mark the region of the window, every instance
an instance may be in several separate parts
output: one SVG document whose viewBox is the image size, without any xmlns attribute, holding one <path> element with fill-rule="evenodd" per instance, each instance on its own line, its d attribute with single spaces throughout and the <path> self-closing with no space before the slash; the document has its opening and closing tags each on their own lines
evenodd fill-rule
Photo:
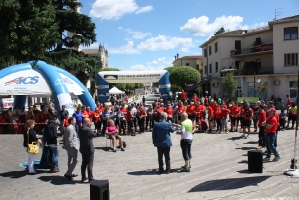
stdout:
<svg viewBox="0 0 299 200">
<path fill-rule="evenodd" d="M 293 40 L 298 39 L 298 27 L 290 27 L 288 28 L 284 28 L 284 40 Z"/>
<path fill-rule="evenodd" d="M 204 69 L 204 73 L 207 74 L 207 70 L 208 72 L 207 67 L 208 66 L 205 66 Z"/>
<path fill-rule="evenodd" d="M 216 42 L 214 46 L 215 46 L 215 53 L 218 52 L 218 43 Z"/>
<path fill-rule="evenodd" d="M 297 66 L 298 64 L 298 53 L 293 53 L 289 54 L 284 54 L 284 66 Z"/>
<path fill-rule="evenodd" d="M 189 66 L 189 63 L 186 63 L 186 66 Z"/>
<path fill-rule="evenodd" d="M 209 72 L 211 75 L 212 71 L 212 66 L 213 65 L 209 64 Z"/>
<path fill-rule="evenodd" d="M 204 57 L 207 57 L 207 49 L 204 49 Z"/>
<path fill-rule="evenodd" d="M 198 63 L 196 66 L 197 69 L 200 69 Z"/>
<path fill-rule="evenodd" d="M 215 62 L 215 72 L 218 72 L 218 62 Z"/>
<path fill-rule="evenodd" d="M 211 55 L 212 51 L 211 46 L 209 46 L 209 55 Z"/>
<path fill-rule="evenodd" d="M 297 93 L 298 83 L 297 81 L 290 81 L 290 98 L 296 98 L 297 97 Z"/>
</svg>

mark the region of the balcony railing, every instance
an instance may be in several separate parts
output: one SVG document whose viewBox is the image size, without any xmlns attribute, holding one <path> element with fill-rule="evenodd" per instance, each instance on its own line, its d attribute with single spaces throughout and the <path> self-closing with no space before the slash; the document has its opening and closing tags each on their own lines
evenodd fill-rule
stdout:
<svg viewBox="0 0 299 200">
<path fill-rule="evenodd" d="M 273 44 L 270 44 L 266 45 L 261 45 L 253 47 L 248 48 L 244 48 L 240 49 L 231 50 L 231 56 L 239 55 L 248 54 L 259 52 L 265 52 L 273 50 Z"/>
<path fill-rule="evenodd" d="M 269 74 L 273 74 L 274 70 L 273 71 L 273 67 L 267 67 L 255 68 L 251 68 L 247 67 L 249 68 L 235 69 L 234 69 L 230 71 L 220 71 L 220 76 L 223 77 L 227 75 L 227 73 L 228 73 L 232 72 L 234 76 L 243 76 L 254 75 L 255 72 L 255 75 L 262 75 Z"/>
</svg>

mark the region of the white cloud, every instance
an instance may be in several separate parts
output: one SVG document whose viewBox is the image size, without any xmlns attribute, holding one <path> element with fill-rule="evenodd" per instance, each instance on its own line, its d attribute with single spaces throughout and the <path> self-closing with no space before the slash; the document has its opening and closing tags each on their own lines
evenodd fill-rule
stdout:
<svg viewBox="0 0 299 200">
<path fill-rule="evenodd" d="M 126 29 L 125 31 L 132 36 L 133 39 L 142 39 L 149 35 L 152 35 L 150 33 L 146 33 L 137 31 L 133 31 L 130 29 Z"/>
<path fill-rule="evenodd" d="M 143 42 L 137 45 L 137 48 L 141 50 L 147 50 L 151 51 L 164 50 L 173 49 L 178 47 L 182 47 L 181 51 L 182 50 L 187 50 L 191 47 L 193 47 L 193 43 L 192 38 L 171 37 L 170 36 L 162 35 L 158 35 L 160 36 L 150 38 Z"/>
<path fill-rule="evenodd" d="M 227 16 L 227 18 L 224 14 L 223 16 L 216 18 L 213 23 L 209 23 L 209 19 L 207 16 L 203 16 L 196 18 L 189 19 L 186 24 L 180 27 L 180 30 L 186 32 L 190 33 L 197 36 L 209 36 L 213 34 L 222 27 L 226 29 L 225 30 L 229 29 L 230 30 L 235 30 L 241 27 L 242 26 L 243 18 L 240 16 Z"/>
<path fill-rule="evenodd" d="M 136 14 L 145 13 L 145 12 L 149 12 L 154 9 L 153 8 L 152 6 L 145 6 L 147 7 L 142 7 L 134 13 Z"/>
<path fill-rule="evenodd" d="M 137 64 L 139 65 L 134 65 L 129 67 L 127 70 L 128 71 L 153 71 L 162 70 L 166 67 L 165 66 L 161 66 L 163 65 L 156 67 L 154 67 L 150 65 L 145 66 L 147 65 Z"/>
<path fill-rule="evenodd" d="M 117 20 L 126 14 L 133 13 L 139 14 L 140 13 L 148 12 L 152 10 L 152 6 L 141 7 L 141 8 L 136 4 L 135 0 L 112 0 L 114 1 L 108 0 L 94 0 L 96 1 L 92 4 L 92 8 L 90 11 L 90 16 L 93 17 L 108 20 Z"/>
<path fill-rule="evenodd" d="M 118 30 L 122 30 L 122 27 L 118 27 Z"/>
<path fill-rule="evenodd" d="M 127 41 L 129 42 L 125 45 L 117 48 L 110 48 L 108 49 L 109 53 L 116 54 L 139 54 L 140 52 L 139 50 L 134 48 L 134 42 L 132 41 Z"/>
</svg>

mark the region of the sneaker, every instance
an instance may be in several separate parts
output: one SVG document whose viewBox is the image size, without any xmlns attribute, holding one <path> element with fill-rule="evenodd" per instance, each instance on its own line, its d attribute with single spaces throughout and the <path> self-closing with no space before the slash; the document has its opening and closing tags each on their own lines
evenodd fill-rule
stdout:
<svg viewBox="0 0 299 200">
<path fill-rule="evenodd" d="M 247 139 L 251 137 L 248 135 L 244 138 Z"/>
<path fill-rule="evenodd" d="M 182 167 L 181 172 L 190 172 L 190 168 L 183 168 Z"/>
<path fill-rule="evenodd" d="M 276 157 L 275 155 L 275 157 L 272 161 L 274 162 L 279 160 L 281 157 Z"/>
<path fill-rule="evenodd" d="M 184 166 L 181 166 L 181 168 L 186 168 L 185 164 Z M 191 165 L 188 167 L 191 168 Z"/>
<path fill-rule="evenodd" d="M 73 177 L 66 174 L 64 174 L 64 178 L 65 177 L 71 181 L 73 180 Z"/>
<path fill-rule="evenodd" d="M 247 136 L 244 134 L 240 137 L 245 138 Z"/>
<path fill-rule="evenodd" d="M 125 149 L 123 148 L 121 148 L 121 151 L 125 151 Z"/>
<path fill-rule="evenodd" d="M 222 129 L 221 133 L 225 133 L 224 129 L 223 131 Z"/>
<path fill-rule="evenodd" d="M 262 160 L 265 161 L 270 161 L 271 159 L 267 157 L 266 157 Z"/>
<path fill-rule="evenodd" d="M 257 149 L 262 149 L 262 146 L 258 145 Z"/>
<path fill-rule="evenodd" d="M 230 133 L 228 132 L 230 131 L 226 130 L 226 134 Z"/>
<path fill-rule="evenodd" d="M 113 149 L 113 152 L 116 152 L 116 149 Z"/>
</svg>

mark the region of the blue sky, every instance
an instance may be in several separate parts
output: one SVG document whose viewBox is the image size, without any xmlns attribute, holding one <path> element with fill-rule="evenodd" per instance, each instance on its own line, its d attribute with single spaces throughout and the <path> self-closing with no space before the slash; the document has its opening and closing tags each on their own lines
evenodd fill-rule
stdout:
<svg viewBox="0 0 299 200">
<path fill-rule="evenodd" d="M 225 30 L 250 29 L 265 26 L 275 18 L 275 9 L 279 9 L 277 18 L 281 18 L 293 15 L 299 14 L 299 0 L 85 0 L 81 0 L 83 7 L 81 13 L 88 15 L 96 25 L 97 41 L 88 48 L 94 49 L 98 48 L 99 43 L 103 44 L 109 53 L 109 67 L 117 68 L 121 70 L 156 70 L 171 66 L 174 60 L 174 56 L 178 53 L 180 57 L 190 55 L 201 55 L 203 51 L 198 47 L 203 43 L 218 30 L 223 26 Z"/>
</svg>

